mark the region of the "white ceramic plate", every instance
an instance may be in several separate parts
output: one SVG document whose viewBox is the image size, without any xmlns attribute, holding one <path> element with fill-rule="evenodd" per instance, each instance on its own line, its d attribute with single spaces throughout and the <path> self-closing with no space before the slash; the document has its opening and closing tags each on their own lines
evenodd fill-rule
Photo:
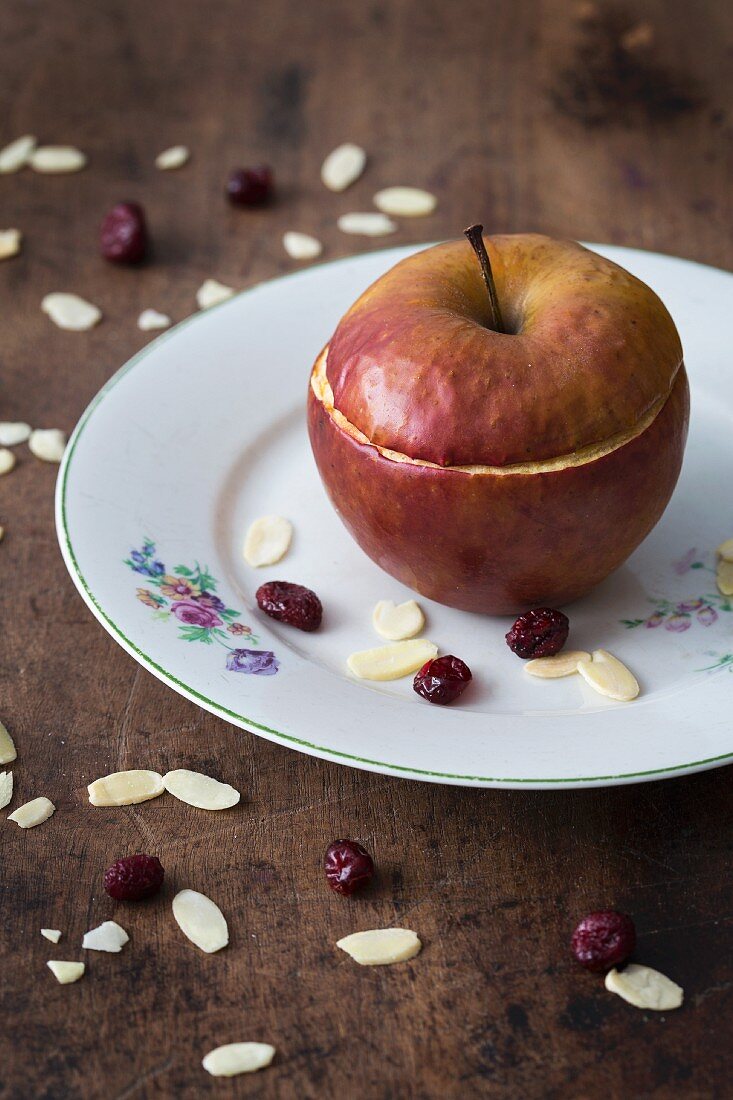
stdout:
<svg viewBox="0 0 733 1100">
<path fill-rule="evenodd" d="M 468 662 L 475 681 L 457 706 L 432 708 L 413 693 L 410 679 L 379 685 L 352 680 L 344 664 L 350 652 L 380 643 L 371 626 L 371 612 L 378 599 L 403 600 L 412 594 L 366 558 L 334 515 L 319 481 L 307 440 L 304 411 L 311 362 L 350 302 L 373 280 L 412 249 L 393 249 L 320 266 L 255 288 L 179 325 L 150 344 L 113 377 L 80 418 L 57 481 L 57 524 L 62 553 L 80 593 L 102 624 L 135 659 L 175 690 L 236 725 L 311 755 L 387 774 L 462 785 L 548 788 L 609 785 L 700 771 L 733 760 L 733 604 L 715 589 L 715 546 L 732 535 L 733 391 L 729 358 L 733 340 L 733 276 L 682 260 L 621 248 L 597 248 L 656 288 L 680 326 L 692 388 L 693 414 L 685 465 L 677 491 L 661 523 L 631 559 L 594 594 L 571 608 L 573 649 L 608 648 L 636 672 L 643 694 L 630 705 L 603 700 L 577 676 L 555 681 L 533 680 L 503 642 L 510 621 L 467 614 L 424 601 L 428 638 Z M 315 588 L 325 605 L 323 628 L 307 635 L 267 619 L 255 608 L 254 591 L 266 579 L 289 579 Z M 244 533 L 251 520 L 269 512 L 291 518 L 296 534 L 290 554 L 276 567 L 254 571 L 241 558 Z"/>
</svg>

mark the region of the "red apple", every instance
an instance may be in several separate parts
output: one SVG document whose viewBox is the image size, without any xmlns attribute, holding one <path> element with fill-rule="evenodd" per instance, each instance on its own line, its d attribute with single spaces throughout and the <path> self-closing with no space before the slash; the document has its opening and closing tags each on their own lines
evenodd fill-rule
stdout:
<svg viewBox="0 0 733 1100">
<path fill-rule="evenodd" d="M 309 434 L 320 475 L 339 515 L 364 551 L 389 573 L 428 598 L 469 611 L 503 614 L 542 604 L 557 606 L 584 595 L 622 564 L 660 519 L 678 479 L 687 434 L 689 395 L 679 336 L 666 308 L 652 290 L 622 268 L 575 243 L 529 234 L 485 237 L 505 330 L 496 332 L 497 321 L 476 259 L 466 241 L 448 242 L 407 258 L 375 282 L 348 311 L 313 368 L 308 403 Z"/>
</svg>

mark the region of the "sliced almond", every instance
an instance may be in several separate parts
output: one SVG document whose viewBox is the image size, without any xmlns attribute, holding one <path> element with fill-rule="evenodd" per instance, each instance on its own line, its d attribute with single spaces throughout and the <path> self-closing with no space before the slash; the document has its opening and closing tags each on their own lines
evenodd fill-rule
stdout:
<svg viewBox="0 0 733 1100">
<path fill-rule="evenodd" d="M 98 324 L 102 317 L 102 313 L 98 307 L 75 294 L 62 292 L 54 292 L 45 296 L 41 304 L 42 309 L 58 327 L 68 331 L 86 331 Z"/>
<path fill-rule="evenodd" d="M 48 798 L 42 796 L 28 802 L 21 806 L 8 816 L 8 820 L 17 823 L 21 829 L 33 828 L 49 819 L 55 811 L 56 807 Z"/>
<path fill-rule="evenodd" d="M 436 209 L 437 199 L 433 194 L 418 188 L 403 186 L 395 186 L 381 190 L 374 195 L 373 202 L 378 209 L 387 215 L 410 217 L 417 217 L 429 215 Z"/>
<path fill-rule="evenodd" d="M 405 928 L 385 928 L 354 933 L 338 940 L 336 945 L 352 957 L 359 965 L 387 965 L 411 959 L 421 951 L 422 943 L 415 932 Z"/>
<path fill-rule="evenodd" d="M 605 987 L 635 1007 L 657 1011 L 669 1011 L 680 1007 L 683 1003 L 684 993 L 683 989 L 656 969 L 634 963 L 628 965 L 621 971 L 613 969 L 608 972 L 605 979 Z"/>
<path fill-rule="evenodd" d="M 0 445 L 6 447 L 14 446 L 27 441 L 31 433 L 31 428 L 26 422 L 0 422 Z"/>
<path fill-rule="evenodd" d="M 196 293 L 196 300 L 200 309 L 206 309 L 219 304 L 231 298 L 236 293 L 234 289 L 213 279 L 206 279 Z"/>
<path fill-rule="evenodd" d="M 58 429 L 35 429 L 31 434 L 28 441 L 28 445 L 32 454 L 40 460 L 52 463 L 60 463 L 65 450 L 67 441 L 65 433 Z"/>
<path fill-rule="evenodd" d="M 16 172 L 28 164 L 30 157 L 36 146 L 36 137 L 29 135 L 25 135 L 13 141 L 0 150 L 0 174 L 8 174 Z"/>
<path fill-rule="evenodd" d="M 398 679 L 414 673 L 428 661 L 437 657 L 438 647 L 426 639 L 414 639 L 395 642 L 391 644 L 355 653 L 348 657 L 347 663 L 349 670 L 359 678 L 374 681 L 388 681 Z"/>
<path fill-rule="evenodd" d="M 155 159 L 155 166 L 160 170 L 165 171 L 178 169 L 187 163 L 190 157 L 190 151 L 185 145 L 178 145 L 169 148 L 159 153 Z"/>
<path fill-rule="evenodd" d="M 227 922 L 217 905 L 206 896 L 196 891 L 184 889 L 175 896 L 172 905 L 174 918 L 185 935 L 198 947 L 206 953 L 214 953 L 227 945 L 229 941 Z"/>
<path fill-rule="evenodd" d="M 321 180 L 329 190 L 336 192 L 342 192 L 357 180 L 363 173 L 367 159 L 366 152 L 358 145 L 351 143 L 344 143 L 333 150 L 325 159 L 321 168 Z"/>
<path fill-rule="evenodd" d="M 178 799 L 192 806 L 206 810 L 221 810 L 233 807 L 240 801 L 240 793 L 230 785 L 198 772 L 178 768 L 163 775 L 163 783 L 166 790 Z"/>
<path fill-rule="evenodd" d="M 722 594 L 728 596 L 733 595 L 733 562 L 724 559 L 718 562 L 716 578 L 717 586 Z"/>
<path fill-rule="evenodd" d="M 13 793 L 13 776 L 12 771 L 4 772 L 0 772 L 0 810 L 5 808 L 11 802 Z"/>
<path fill-rule="evenodd" d="M 12 471 L 16 464 L 16 458 L 14 453 L 6 448 L 0 448 L 0 477 Z"/>
<path fill-rule="evenodd" d="M 257 518 L 250 526 L 246 534 L 243 551 L 244 557 L 248 564 L 254 567 L 260 567 L 275 564 L 285 556 L 291 544 L 293 530 L 291 522 L 283 517 L 272 515 Z"/>
<path fill-rule="evenodd" d="M 42 936 L 56 945 L 60 940 L 62 934 L 60 930 L 47 928 L 41 928 L 40 931 Z"/>
<path fill-rule="evenodd" d="M 157 772 L 145 770 L 129 770 L 110 774 L 95 781 L 88 785 L 89 801 L 93 806 L 121 806 L 141 803 L 161 795 L 164 789 L 162 776 Z"/>
<path fill-rule="evenodd" d="M 369 212 L 354 212 L 342 215 L 338 218 L 337 225 L 342 232 L 353 235 L 361 235 L 371 237 L 377 237 L 387 235 L 396 231 L 398 227 L 386 214 Z"/>
<path fill-rule="evenodd" d="M 580 660 L 577 665 L 577 670 L 591 687 L 600 694 L 619 701 L 630 701 L 637 697 L 640 689 L 637 680 L 624 664 L 605 650 L 600 649 L 593 652 L 591 660 Z"/>
<path fill-rule="evenodd" d="M 372 619 L 373 625 L 376 631 L 381 637 L 393 641 L 399 641 L 412 638 L 422 630 L 425 624 L 425 617 L 420 607 L 415 600 L 409 600 L 397 605 L 392 600 L 380 600 L 374 608 Z"/>
<path fill-rule="evenodd" d="M 19 253 L 21 244 L 22 236 L 21 231 L 16 228 L 11 228 L 6 230 L 0 230 L 0 260 L 11 258 Z"/>
<path fill-rule="evenodd" d="M 728 562 L 733 562 L 733 538 L 731 538 L 726 540 L 718 546 L 717 551 L 718 558 Z M 2 442 L 1 437 L 0 442 Z"/>
<path fill-rule="evenodd" d="M 171 325 L 171 319 L 168 315 L 151 308 L 145 310 L 139 315 L 137 324 L 139 329 L 143 331 L 152 331 L 165 329 Z"/>
<path fill-rule="evenodd" d="M 75 982 L 81 978 L 85 971 L 85 964 L 80 962 L 57 961 L 52 960 L 46 963 L 60 984 L 69 984 Z"/>
<path fill-rule="evenodd" d="M 321 255 L 323 248 L 321 241 L 310 235 L 295 231 L 286 231 L 283 236 L 283 247 L 290 257 L 297 260 L 308 260 L 316 258 Z"/>
<path fill-rule="evenodd" d="M 532 659 L 527 662 L 524 667 L 527 672 L 536 677 L 543 678 L 558 678 L 567 676 L 578 672 L 578 665 L 581 660 L 592 661 L 591 654 L 584 651 L 567 651 L 552 656 Z"/>
<path fill-rule="evenodd" d="M 210 1074 L 217 1077 L 231 1077 L 239 1074 L 253 1072 L 270 1065 L 276 1052 L 274 1046 L 265 1043 L 251 1042 L 242 1042 L 223 1045 L 209 1052 L 202 1061 L 203 1068 Z"/>
<path fill-rule="evenodd" d="M 9 763 L 15 760 L 17 756 L 17 752 L 13 741 L 5 726 L 0 721 L 0 764 L 4 764 Z"/>
<path fill-rule="evenodd" d="M 61 174 L 77 172 L 86 166 L 87 158 L 85 154 L 73 146 L 49 146 L 37 147 L 30 155 L 28 162 L 34 171 L 44 174 Z"/>
<path fill-rule="evenodd" d="M 121 926 L 114 921 L 106 921 L 86 933 L 83 938 L 82 945 L 83 949 L 99 951 L 110 953 L 119 953 L 124 945 L 129 942 L 129 936 Z"/>
</svg>

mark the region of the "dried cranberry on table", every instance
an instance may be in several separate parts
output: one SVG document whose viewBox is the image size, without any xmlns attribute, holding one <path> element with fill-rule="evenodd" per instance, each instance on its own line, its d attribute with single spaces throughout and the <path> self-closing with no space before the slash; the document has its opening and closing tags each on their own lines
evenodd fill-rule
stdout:
<svg viewBox="0 0 733 1100">
<path fill-rule="evenodd" d="M 344 896 L 349 896 L 369 882 L 374 874 L 374 864 L 371 856 L 362 845 L 355 841 L 347 839 L 341 839 L 330 844 L 325 854 L 324 868 L 327 881 L 332 890 Z"/>
<path fill-rule="evenodd" d="M 559 652 L 567 640 L 569 629 L 569 620 L 562 612 L 548 608 L 536 608 L 519 616 L 505 637 L 511 651 L 523 659 L 537 658 L 551 656 Z"/>
<path fill-rule="evenodd" d="M 120 901 L 135 901 L 150 897 L 157 893 L 162 885 L 164 877 L 164 870 L 158 857 L 144 854 L 137 854 L 119 859 L 105 871 L 103 881 L 105 891 L 113 898 Z"/>
<path fill-rule="evenodd" d="M 264 205 L 272 199 L 274 192 L 274 179 L 272 169 L 266 165 L 258 165 L 253 167 L 237 169 L 232 171 L 227 182 L 226 193 L 231 204 L 251 207 Z"/>
<path fill-rule="evenodd" d="M 100 247 L 102 256 L 109 261 L 116 263 L 133 264 L 141 262 L 146 256 L 148 245 L 148 236 L 146 220 L 143 208 L 138 203 L 122 202 L 115 205 L 103 219 L 100 229 Z"/>
<path fill-rule="evenodd" d="M 605 909 L 591 912 L 580 921 L 573 933 L 571 943 L 572 951 L 575 958 L 585 968 L 595 972 L 605 972 L 627 960 L 635 948 L 636 934 L 634 923 L 628 915 L 614 910 Z"/>
<path fill-rule="evenodd" d="M 414 691 L 429 702 L 438 705 L 447 705 L 460 696 L 471 681 L 472 674 L 468 666 L 460 659 L 452 655 L 448 655 L 427 661 L 416 674 L 413 683 Z"/>
<path fill-rule="evenodd" d="M 322 605 L 317 595 L 305 586 L 283 581 L 272 581 L 264 584 L 257 590 L 256 597 L 258 608 L 272 618 L 307 632 L 315 631 L 320 625 L 322 618 Z"/>
</svg>

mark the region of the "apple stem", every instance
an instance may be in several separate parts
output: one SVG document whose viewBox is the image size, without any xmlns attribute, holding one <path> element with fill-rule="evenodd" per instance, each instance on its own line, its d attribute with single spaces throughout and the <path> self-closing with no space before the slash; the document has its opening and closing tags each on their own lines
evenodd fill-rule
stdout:
<svg viewBox="0 0 733 1100">
<path fill-rule="evenodd" d="M 483 238 L 483 224 L 473 224 L 464 230 L 464 234 L 471 245 L 478 259 L 480 265 L 482 276 L 488 292 L 492 317 L 492 328 L 501 334 L 505 332 L 504 326 L 495 283 L 487 250 Z"/>
</svg>

